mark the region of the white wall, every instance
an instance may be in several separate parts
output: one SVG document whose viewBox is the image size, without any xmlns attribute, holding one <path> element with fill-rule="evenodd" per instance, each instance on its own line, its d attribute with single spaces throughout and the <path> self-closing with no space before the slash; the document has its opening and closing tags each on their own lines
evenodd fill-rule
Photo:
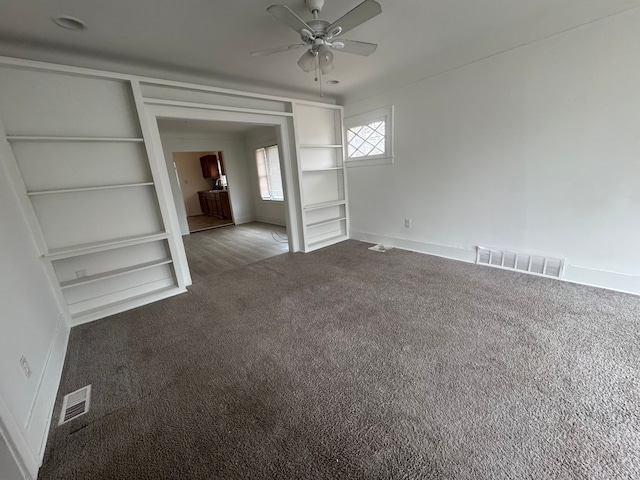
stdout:
<svg viewBox="0 0 640 480">
<path fill-rule="evenodd" d="M 345 117 L 389 105 L 395 105 L 395 165 L 348 168 L 352 236 L 472 261 L 474 247 L 478 245 L 507 248 L 567 258 L 566 279 L 640 293 L 640 97 L 637 90 L 640 83 L 640 10 L 636 9 L 451 71 L 353 104 L 346 99 Z M 413 220 L 411 229 L 404 228 L 405 217 Z"/>
<path fill-rule="evenodd" d="M 198 192 L 203 191 L 210 190 L 212 186 L 212 180 L 203 177 L 200 159 L 203 156 L 215 153 L 216 152 L 173 152 L 173 160 L 176 167 L 186 211 L 187 216 L 201 215 L 203 213 L 200 206 Z"/>
<path fill-rule="evenodd" d="M 263 200 L 260 195 L 258 178 L 255 155 L 256 149 L 277 144 L 277 136 L 275 127 L 256 127 L 244 135 L 247 154 L 247 167 L 251 175 L 252 196 L 254 208 L 254 219 L 257 221 L 284 226 L 286 225 L 286 216 L 284 202 Z"/>
<path fill-rule="evenodd" d="M 183 235 L 189 234 L 185 208 L 178 184 L 177 176 L 173 174 L 173 152 L 204 151 L 222 151 L 227 177 L 230 200 L 234 222 L 240 224 L 253 221 L 253 204 L 251 196 L 251 186 L 250 173 L 247 168 L 245 144 L 242 136 L 237 134 L 226 134 L 174 133 L 160 129 L 165 159 L 167 163 L 173 194 L 181 229 Z"/>
<path fill-rule="evenodd" d="M 0 155 L 0 216 L 2 223 L 0 234 L 0 301 L 2 308 L 0 320 L 0 424 L 9 430 L 6 434 L 10 436 L 31 474 L 39 466 L 44 449 L 44 443 L 61 373 L 69 330 L 61 316 L 61 311 L 51 287 L 28 226 L 8 176 L 6 155 Z M 27 379 L 19 363 L 21 356 L 25 356 L 32 370 L 31 376 Z"/>
</svg>

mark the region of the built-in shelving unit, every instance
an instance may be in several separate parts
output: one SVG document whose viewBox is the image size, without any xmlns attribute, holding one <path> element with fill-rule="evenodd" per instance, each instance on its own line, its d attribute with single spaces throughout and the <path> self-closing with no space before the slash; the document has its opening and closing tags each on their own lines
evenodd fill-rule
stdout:
<svg viewBox="0 0 640 480">
<path fill-rule="evenodd" d="M 38 195 L 44 195 L 66 193 L 87 191 L 100 190 L 104 190 L 122 188 L 126 188 L 146 186 L 152 186 L 155 184 L 152 182 L 146 182 L 142 183 L 123 184 L 115 185 L 108 185 L 92 187 L 85 187 L 65 189 L 58 189 L 41 191 L 27 192 L 27 195 L 31 196 Z"/>
<path fill-rule="evenodd" d="M 82 137 L 60 136 L 41 136 L 19 135 L 9 135 L 5 138 L 10 142 L 119 142 L 127 142 L 140 143 L 145 142 L 143 138 L 108 137 Z"/>
<path fill-rule="evenodd" d="M 343 111 L 342 107 L 331 105 L 322 105 L 297 102 L 294 106 L 300 189 L 301 189 L 304 243 L 307 252 L 348 239 L 348 218 L 342 126 Z"/>
<path fill-rule="evenodd" d="M 176 273 L 171 238 L 161 211 L 154 172 L 148 159 L 131 81 L 102 78 L 2 66 L 0 72 L 3 87 L 0 93 L 0 118 L 14 158 L 17 181 L 23 181 L 26 206 L 32 213 L 32 228 L 48 271 L 73 323 L 89 321 L 161 298 L 181 289 Z"/>
</svg>

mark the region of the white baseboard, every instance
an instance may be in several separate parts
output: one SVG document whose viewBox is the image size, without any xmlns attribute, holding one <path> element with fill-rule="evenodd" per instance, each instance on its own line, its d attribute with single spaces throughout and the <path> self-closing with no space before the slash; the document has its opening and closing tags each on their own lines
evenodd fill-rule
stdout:
<svg viewBox="0 0 640 480">
<path fill-rule="evenodd" d="M 403 239 L 356 231 L 352 229 L 350 231 L 350 238 L 361 241 L 395 247 L 400 249 L 422 253 L 470 263 L 475 263 L 476 254 L 475 249 L 467 249 L 463 248 L 429 243 Z"/>
<path fill-rule="evenodd" d="M 234 222 L 235 225 L 239 225 L 247 223 L 254 221 L 254 217 L 252 216 L 239 216 L 233 218 Z"/>
<path fill-rule="evenodd" d="M 28 418 L 24 425 L 20 425 L 16 420 L 1 396 L 0 397 L 0 427 L 5 430 L 3 434 L 25 477 L 36 480 L 42 462 L 52 417 L 54 405 L 62 373 L 67 347 L 70 329 L 61 313 L 52 339 L 36 393 L 33 400 Z"/>
<path fill-rule="evenodd" d="M 572 265 L 566 261 L 563 278 L 559 280 L 633 294 L 640 295 L 640 276 L 602 270 L 592 269 L 582 266 Z M 428 243 L 351 230 L 350 235 L 351 239 L 403 249 L 470 263 L 475 263 L 476 251 L 473 249 L 442 245 Z"/>
<path fill-rule="evenodd" d="M 255 216 L 253 220 L 259 222 L 275 225 L 286 227 L 286 223 L 283 219 L 275 217 L 266 216 L 258 215 L 259 216 Z"/>
<path fill-rule="evenodd" d="M 61 378 L 69 337 L 70 329 L 60 313 L 56 328 L 39 382 L 38 388 L 31 407 L 30 413 L 25 426 L 27 438 L 40 462 L 43 458 L 52 417 L 54 405 Z"/>
</svg>

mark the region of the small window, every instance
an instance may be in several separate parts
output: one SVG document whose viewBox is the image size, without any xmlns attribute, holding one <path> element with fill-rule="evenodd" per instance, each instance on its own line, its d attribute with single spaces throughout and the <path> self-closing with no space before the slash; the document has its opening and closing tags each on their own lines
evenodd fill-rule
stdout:
<svg viewBox="0 0 640 480">
<path fill-rule="evenodd" d="M 256 149 L 256 158 L 260 195 L 263 200 L 283 201 L 284 199 L 278 149 L 277 145 Z"/>
<path fill-rule="evenodd" d="M 347 146 L 347 162 L 353 165 L 358 164 L 370 164 L 393 163 L 393 105 L 382 109 L 350 117 L 345 119 Z"/>
</svg>

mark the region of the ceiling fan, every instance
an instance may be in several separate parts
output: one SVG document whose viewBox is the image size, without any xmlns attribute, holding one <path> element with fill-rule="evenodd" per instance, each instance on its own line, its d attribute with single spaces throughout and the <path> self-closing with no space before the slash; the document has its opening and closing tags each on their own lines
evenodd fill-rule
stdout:
<svg viewBox="0 0 640 480">
<path fill-rule="evenodd" d="M 333 60 L 334 56 L 332 50 L 364 56 L 371 55 L 377 48 L 377 44 L 350 40 L 338 37 L 381 13 L 382 9 L 380 4 L 374 0 L 365 0 L 339 19 L 332 23 L 318 17 L 324 4 L 324 0 L 304 0 L 313 16 L 312 20 L 305 22 L 288 7 L 284 5 L 272 5 L 266 10 L 299 34 L 302 42 L 294 44 L 252 52 L 251 56 L 263 56 L 295 49 L 302 47 L 308 47 L 307 51 L 301 56 L 297 63 L 304 72 L 310 72 L 318 68 L 323 75 L 330 72 L 334 69 Z"/>
</svg>

